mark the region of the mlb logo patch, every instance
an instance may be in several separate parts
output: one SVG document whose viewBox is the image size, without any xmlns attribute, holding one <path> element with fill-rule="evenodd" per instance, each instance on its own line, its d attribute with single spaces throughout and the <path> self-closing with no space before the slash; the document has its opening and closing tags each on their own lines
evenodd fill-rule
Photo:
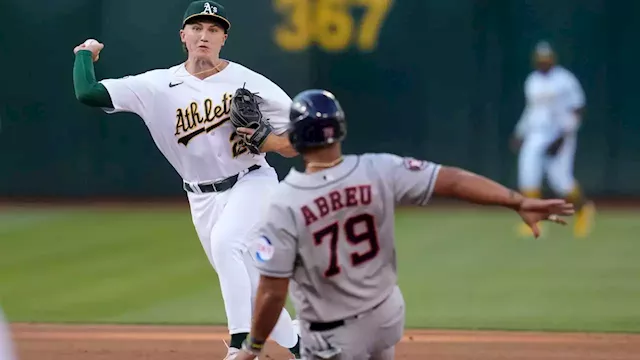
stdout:
<svg viewBox="0 0 640 360">
<path fill-rule="evenodd" d="M 261 236 L 257 241 L 255 253 L 256 260 L 260 262 L 266 262 L 272 259 L 274 252 L 274 248 L 270 240 L 266 236 Z"/>
</svg>

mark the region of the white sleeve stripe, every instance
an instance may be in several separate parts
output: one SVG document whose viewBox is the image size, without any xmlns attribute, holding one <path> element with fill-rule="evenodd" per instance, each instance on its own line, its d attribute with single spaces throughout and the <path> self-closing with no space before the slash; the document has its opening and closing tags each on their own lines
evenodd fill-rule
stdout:
<svg viewBox="0 0 640 360">
<path fill-rule="evenodd" d="M 260 268 L 259 271 L 261 275 L 278 278 L 289 278 L 293 275 L 292 272 L 288 271 L 280 272 L 278 271 L 268 270 Z"/>
<path fill-rule="evenodd" d="M 431 197 L 434 189 L 438 173 L 441 168 L 441 165 L 435 165 L 435 169 L 433 169 L 427 188 L 427 190 L 421 202 L 419 203 L 422 205 L 426 205 Z"/>
</svg>

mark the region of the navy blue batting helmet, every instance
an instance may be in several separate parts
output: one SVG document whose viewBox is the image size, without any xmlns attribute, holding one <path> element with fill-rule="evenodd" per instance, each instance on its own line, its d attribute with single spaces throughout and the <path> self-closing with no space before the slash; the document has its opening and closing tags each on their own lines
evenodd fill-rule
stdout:
<svg viewBox="0 0 640 360">
<path fill-rule="evenodd" d="M 338 101 L 333 94 L 328 91 L 319 89 L 311 89 L 302 92 L 295 96 L 290 111 L 289 139 L 293 147 L 296 151 L 301 152 L 306 149 L 326 146 L 343 140 L 346 135 L 346 126 L 345 115 Z"/>
</svg>

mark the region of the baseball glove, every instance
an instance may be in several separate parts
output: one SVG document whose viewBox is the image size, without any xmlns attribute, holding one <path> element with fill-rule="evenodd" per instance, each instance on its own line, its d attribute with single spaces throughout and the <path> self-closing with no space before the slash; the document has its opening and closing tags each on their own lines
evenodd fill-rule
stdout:
<svg viewBox="0 0 640 360">
<path fill-rule="evenodd" d="M 241 127 L 256 130 L 251 136 L 240 134 L 247 148 L 251 153 L 260 154 L 260 148 L 268 136 L 272 131 L 271 127 L 260 111 L 259 104 L 262 99 L 255 93 L 253 93 L 244 87 L 237 89 L 231 101 L 231 106 L 230 119 L 232 124 L 236 129 Z"/>
<path fill-rule="evenodd" d="M 546 151 L 547 155 L 552 156 L 556 156 L 558 153 L 564 142 L 564 136 L 561 136 L 553 142 L 547 147 Z"/>
</svg>

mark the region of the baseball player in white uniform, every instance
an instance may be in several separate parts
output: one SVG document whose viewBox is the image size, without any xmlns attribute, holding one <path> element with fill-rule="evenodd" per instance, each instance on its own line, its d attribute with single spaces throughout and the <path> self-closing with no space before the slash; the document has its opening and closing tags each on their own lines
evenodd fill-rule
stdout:
<svg viewBox="0 0 640 360">
<path fill-rule="evenodd" d="M 0 360 L 17 360 L 12 337 L 9 325 L 4 316 L 2 309 L 0 307 Z"/>
<path fill-rule="evenodd" d="M 592 202 L 585 199 L 573 174 L 573 167 L 576 148 L 576 139 L 585 104 L 584 92 L 578 80 L 570 71 L 556 63 L 555 54 L 549 43 L 542 41 L 537 44 L 534 53 L 534 62 L 536 70 L 530 73 L 524 84 L 524 90 L 526 105 L 521 117 L 516 126 L 512 143 L 515 149 L 519 149 L 518 170 L 518 179 L 520 191 L 527 196 L 537 198 L 541 197 L 542 180 L 545 173 L 550 187 L 557 195 L 565 198 L 575 204 L 577 212 L 574 227 L 575 237 L 583 237 L 589 234 L 593 220 L 594 206 Z M 521 225 L 518 232 L 522 235 L 531 235 L 531 228 Z"/>
<path fill-rule="evenodd" d="M 488 179 L 461 169 L 444 166 L 430 162 L 388 154 L 341 155 L 341 143 L 346 133 L 345 115 L 336 98 L 325 90 L 307 90 L 294 97 L 291 112 L 290 142 L 304 158 L 306 169 L 304 173 L 292 169 L 278 187 L 255 251 L 261 274 L 252 329 L 237 360 L 248 360 L 258 356 L 277 319 L 274 313 L 284 304 L 289 286 L 296 311 L 300 319 L 303 359 L 369 360 L 390 360 L 394 358 L 394 347 L 403 335 L 405 311 L 403 296 L 397 285 L 395 240 L 394 235 L 394 207 L 399 204 L 425 206 L 433 194 L 461 199 L 480 204 L 499 205 L 515 210 L 526 224 L 537 234 L 539 221 L 546 220 L 565 223 L 559 216 L 573 214 L 573 205 L 562 199 L 546 200 L 527 198 Z"/>
<path fill-rule="evenodd" d="M 252 310 L 259 278 L 253 259 L 247 250 L 250 239 L 255 239 L 255 233 L 264 215 L 270 195 L 278 183 L 276 172 L 265 160 L 265 153 L 271 151 L 289 157 L 297 155 L 286 135 L 291 98 L 280 88 L 267 78 L 237 63 L 219 58 L 220 51 L 227 40 L 230 26 L 224 7 L 214 1 L 193 1 L 185 11 L 180 36 L 188 58 L 185 62 L 166 69 L 159 69 L 121 78 L 96 81 L 93 64 L 98 58 L 104 45 L 95 40 L 89 40 L 75 48 L 74 81 L 76 96 L 83 104 L 104 109 L 107 113 L 128 112 L 137 114 L 144 121 L 157 147 L 182 178 L 190 206 L 193 223 L 207 257 L 218 275 L 231 337 L 227 359 L 234 359 L 251 326 Z M 262 100 L 260 110 L 268 121 L 258 139 L 253 136 L 255 129 L 235 128 L 230 122 L 234 92 L 244 87 L 259 94 Z M 278 310 L 279 320 L 272 334 L 273 339 L 297 357 L 299 353 L 299 337 L 289 314 L 284 308 Z"/>
</svg>

